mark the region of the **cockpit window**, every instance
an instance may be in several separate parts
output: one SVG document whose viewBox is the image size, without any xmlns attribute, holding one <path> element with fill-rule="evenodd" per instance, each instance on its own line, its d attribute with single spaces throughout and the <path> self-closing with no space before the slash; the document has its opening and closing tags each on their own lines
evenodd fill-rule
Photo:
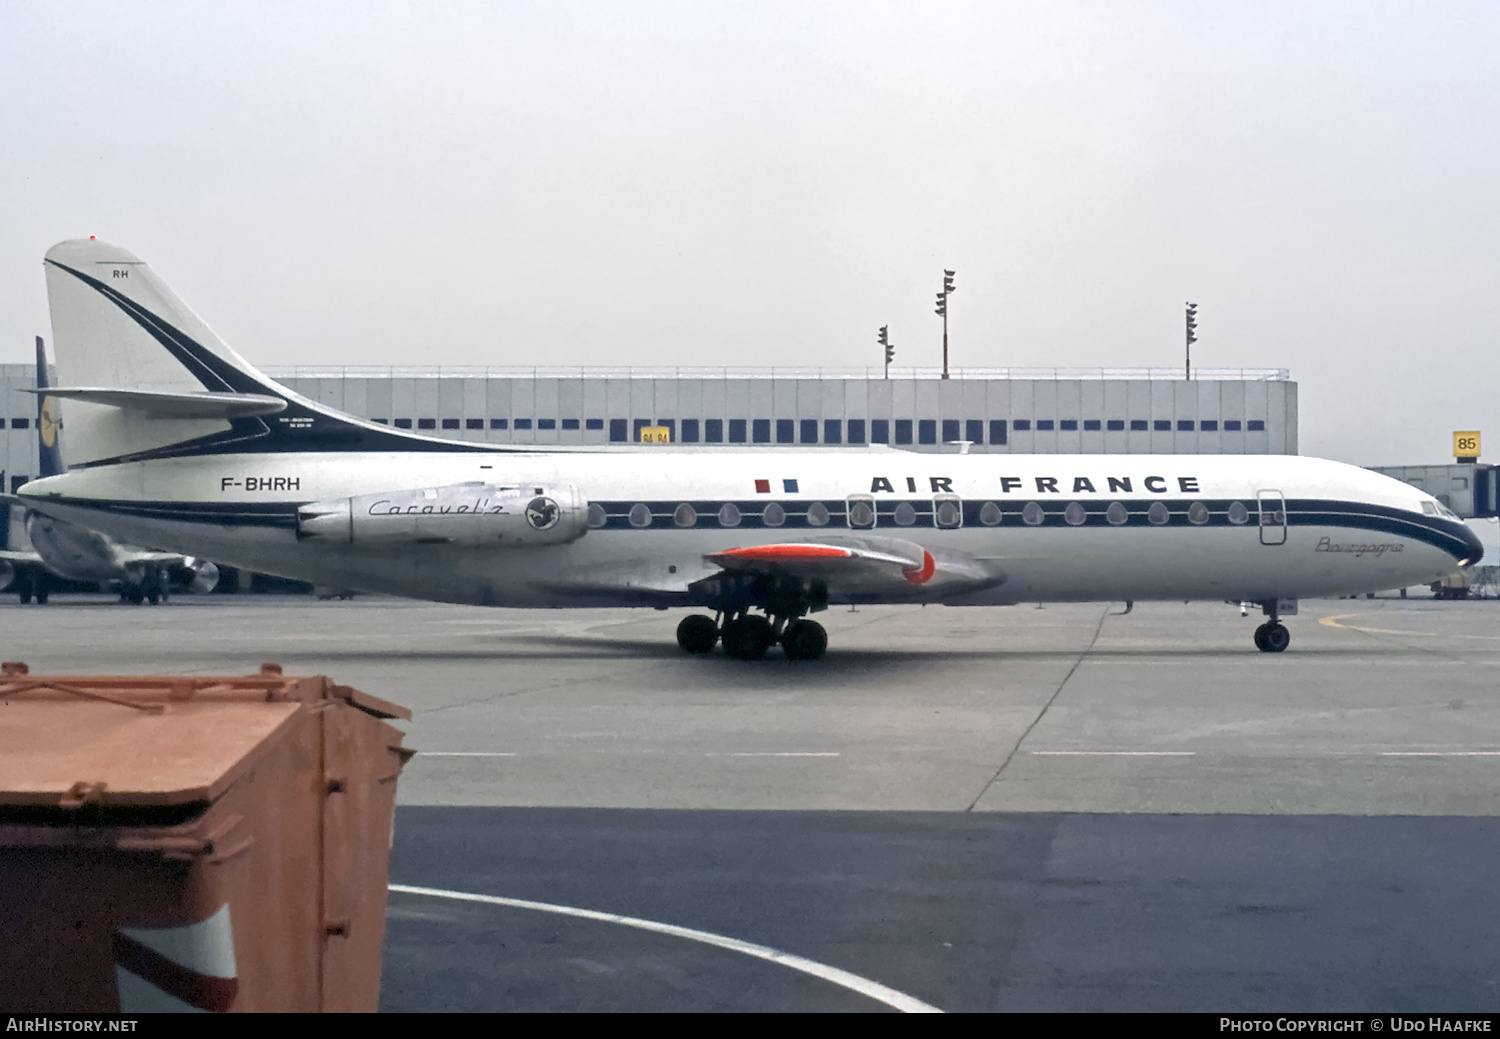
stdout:
<svg viewBox="0 0 1500 1039">
<path fill-rule="evenodd" d="M 1432 501 L 1421 501 L 1421 507 L 1424 514 L 1430 516 L 1438 516 L 1437 504 Z"/>
</svg>

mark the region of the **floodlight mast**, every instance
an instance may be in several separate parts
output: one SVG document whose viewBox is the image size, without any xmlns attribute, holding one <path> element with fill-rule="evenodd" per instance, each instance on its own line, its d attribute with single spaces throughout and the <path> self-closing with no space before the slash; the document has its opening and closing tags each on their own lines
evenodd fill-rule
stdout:
<svg viewBox="0 0 1500 1039">
<path fill-rule="evenodd" d="M 1197 303 L 1187 302 L 1186 310 L 1185 380 L 1191 381 L 1191 346 L 1197 339 L 1195 332 L 1197 325 L 1196 319 Z"/>
<path fill-rule="evenodd" d="M 948 362 L 948 334 L 947 305 L 948 297 L 954 290 L 954 271 L 944 269 L 943 290 L 937 294 L 937 305 L 935 313 L 943 318 L 943 356 L 942 379 L 949 379 Z"/>
<path fill-rule="evenodd" d="M 880 326 L 877 342 L 884 348 L 884 378 L 889 380 L 889 367 L 894 355 L 894 345 L 889 341 L 888 326 Z"/>
</svg>

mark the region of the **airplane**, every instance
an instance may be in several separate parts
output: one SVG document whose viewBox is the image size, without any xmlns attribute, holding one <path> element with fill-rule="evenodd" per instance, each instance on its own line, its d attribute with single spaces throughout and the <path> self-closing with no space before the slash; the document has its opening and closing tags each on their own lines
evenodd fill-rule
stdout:
<svg viewBox="0 0 1500 1039">
<path fill-rule="evenodd" d="M 835 604 L 1011 605 L 1022 602 L 1192 600 L 1259 603 L 1266 618 L 1253 639 L 1262 652 L 1284 651 L 1297 600 L 1425 583 L 1481 558 L 1481 542 L 1454 514 L 1417 488 L 1348 464 L 1296 456 L 921 454 L 885 448 L 525 447 L 458 442 L 361 420 L 300 396 L 262 374 L 217 337 L 138 257 L 92 238 L 59 243 L 44 258 L 59 371 L 78 381 L 50 391 L 67 416 L 70 472 L 26 484 L 20 493 L 33 510 L 109 533 L 323 586 L 446 602 L 505 607 L 687 607 L 676 636 L 683 650 L 756 660 L 778 643 L 789 660 L 818 659 L 828 646 L 826 630 L 809 617 Z"/>
<path fill-rule="evenodd" d="M 30 549 L 0 549 L 0 591 L 13 586 L 22 603 L 47 604 L 56 578 L 96 584 L 102 589 L 118 590 L 122 602 L 156 604 L 168 600 L 171 577 L 180 577 L 189 592 L 200 594 L 212 591 L 220 576 L 215 563 L 177 553 L 154 551 L 120 543 L 100 532 L 27 509 L 20 524 L 25 538 L 13 536 L 11 542 L 26 541 Z M 56 401 L 41 391 L 49 390 L 44 341 L 36 337 L 38 407 L 39 467 L 42 478 L 65 472 L 60 444 L 61 422 Z M 0 504 L 24 507 L 24 500 L 12 495 L 0 495 Z"/>
</svg>

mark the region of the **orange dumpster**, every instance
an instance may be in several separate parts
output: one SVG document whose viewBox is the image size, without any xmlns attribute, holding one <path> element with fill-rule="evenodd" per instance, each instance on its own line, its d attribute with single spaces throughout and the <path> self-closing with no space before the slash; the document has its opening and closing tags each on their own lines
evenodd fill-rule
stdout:
<svg viewBox="0 0 1500 1039">
<path fill-rule="evenodd" d="M 375 1011 L 378 999 L 396 780 L 410 752 L 388 719 L 410 717 L 409 711 L 323 677 L 289 677 L 273 664 L 250 676 L 83 677 L 30 675 L 24 664 L 4 664 L 0 677 L 0 1012 Z"/>
</svg>

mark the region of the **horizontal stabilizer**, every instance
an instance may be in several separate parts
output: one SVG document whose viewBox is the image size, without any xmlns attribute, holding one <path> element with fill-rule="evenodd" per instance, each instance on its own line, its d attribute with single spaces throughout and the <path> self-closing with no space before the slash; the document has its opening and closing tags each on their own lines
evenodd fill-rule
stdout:
<svg viewBox="0 0 1500 1039">
<path fill-rule="evenodd" d="M 278 397 L 260 394 L 217 392 L 180 392 L 81 387 L 67 388 L 29 389 L 25 391 L 53 397 L 108 406 L 139 413 L 151 418 L 172 419 L 236 419 L 277 413 L 287 409 L 287 401 Z"/>
</svg>

